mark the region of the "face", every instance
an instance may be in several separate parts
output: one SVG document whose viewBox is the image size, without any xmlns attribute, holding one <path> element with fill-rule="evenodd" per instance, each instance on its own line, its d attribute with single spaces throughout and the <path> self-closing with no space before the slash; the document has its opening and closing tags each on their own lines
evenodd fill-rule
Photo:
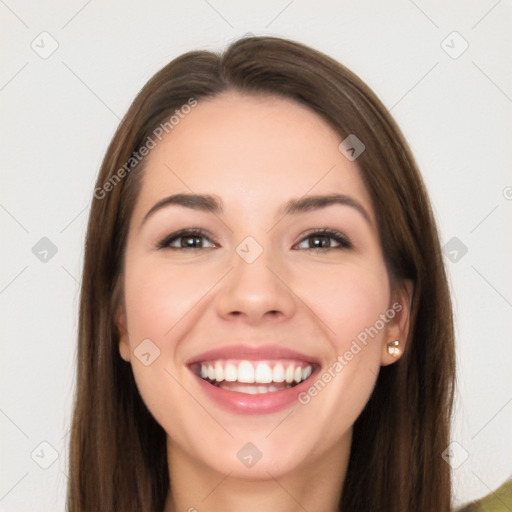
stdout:
<svg viewBox="0 0 512 512">
<path fill-rule="evenodd" d="M 408 324 L 408 308 L 404 294 L 392 292 L 381 249 L 375 214 L 355 161 L 350 161 L 337 149 L 342 139 L 320 116 L 292 100 L 225 93 L 211 100 L 201 100 L 149 154 L 141 191 L 132 213 L 125 255 L 124 283 L 125 301 L 117 314 L 121 357 L 130 364 L 140 393 L 150 412 L 167 433 L 169 450 L 198 465 L 232 476 L 255 479 L 299 472 L 345 450 L 350 443 L 352 426 L 369 399 L 381 366 L 396 361 L 386 348 L 386 342 L 398 339 L 403 350 Z M 341 201 L 304 208 L 285 209 L 289 201 L 338 194 Z M 177 194 L 208 195 L 209 201 L 162 201 Z"/>
</svg>

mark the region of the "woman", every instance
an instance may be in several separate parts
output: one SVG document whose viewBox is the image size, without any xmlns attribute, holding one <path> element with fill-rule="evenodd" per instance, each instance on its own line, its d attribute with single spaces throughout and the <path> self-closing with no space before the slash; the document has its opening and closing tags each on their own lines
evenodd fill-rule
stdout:
<svg viewBox="0 0 512 512">
<path fill-rule="evenodd" d="M 450 511 L 450 467 L 443 455 L 449 444 L 455 368 L 452 310 L 437 230 L 422 178 L 401 132 L 381 102 L 357 76 L 329 57 L 294 41 L 271 37 L 248 37 L 234 42 L 221 56 L 207 51 L 190 52 L 170 62 L 147 83 L 134 101 L 111 142 L 98 177 L 88 225 L 81 296 L 76 399 L 70 444 L 68 511 L 165 511 L 189 510 Z"/>
</svg>

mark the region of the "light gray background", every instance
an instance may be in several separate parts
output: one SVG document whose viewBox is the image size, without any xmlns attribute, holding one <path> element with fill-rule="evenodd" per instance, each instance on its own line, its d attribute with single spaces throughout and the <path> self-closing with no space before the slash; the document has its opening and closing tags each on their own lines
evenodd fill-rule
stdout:
<svg viewBox="0 0 512 512">
<path fill-rule="evenodd" d="M 510 219 L 512 205 L 511 144 L 512 140 L 511 1 L 325 1 L 307 2 L 298 0 L 237 2 L 225 0 L 122 2 L 80 1 L 35 3 L 27 0 L 0 0 L 0 32 L 3 36 L 0 87 L 2 130 L 0 218 L 2 232 L 2 261 L 0 279 L 0 300 L 2 321 L 0 423 L 2 437 L 0 511 L 64 511 L 67 464 L 67 446 L 73 390 L 78 298 L 86 222 L 96 174 L 112 134 L 140 87 L 172 58 L 192 49 L 219 49 L 248 32 L 289 37 L 317 48 L 344 63 L 371 86 L 401 125 L 424 175 L 438 219 L 443 245 L 455 237 L 469 249 L 446 255 L 446 261 L 454 296 L 459 372 L 451 458 L 457 504 L 489 493 L 511 475 L 512 384 L 511 379 L 512 241 Z M 31 250 L 42 237 L 49 238 L 59 251 L 44 263 Z M 51 50 L 52 38 L 59 46 L 47 59 L 39 56 Z M 460 56 L 466 40 L 470 47 Z"/>
</svg>

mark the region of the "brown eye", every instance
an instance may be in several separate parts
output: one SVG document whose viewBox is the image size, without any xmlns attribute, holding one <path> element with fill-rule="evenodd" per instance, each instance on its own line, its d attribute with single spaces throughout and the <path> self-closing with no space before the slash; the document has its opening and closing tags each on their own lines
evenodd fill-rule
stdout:
<svg viewBox="0 0 512 512">
<path fill-rule="evenodd" d="M 202 239 L 210 240 L 210 239 L 206 232 L 200 229 L 185 229 L 169 235 L 156 244 L 158 249 L 174 249 L 172 250 L 181 249 L 198 249 L 215 247 L 213 246 L 204 246 Z"/>
<path fill-rule="evenodd" d="M 352 248 L 352 244 L 348 238 L 344 234 L 332 229 L 323 229 L 311 232 L 304 238 L 302 243 L 310 243 L 313 247 L 303 247 L 307 250 L 319 250 L 342 249 L 348 249 Z M 330 240 L 334 240 L 338 245 L 333 246 Z"/>
</svg>

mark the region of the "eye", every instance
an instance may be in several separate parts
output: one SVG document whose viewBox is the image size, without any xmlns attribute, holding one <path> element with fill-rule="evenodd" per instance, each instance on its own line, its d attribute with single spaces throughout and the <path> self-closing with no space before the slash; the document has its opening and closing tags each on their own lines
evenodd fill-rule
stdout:
<svg viewBox="0 0 512 512">
<path fill-rule="evenodd" d="M 214 247 L 214 244 L 210 247 L 205 247 L 200 239 L 205 238 L 210 240 L 210 235 L 201 229 L 195 228 L 191 228 L 187 229 L 184 229 L 169 235 L 157 243 L 157 249 L 170 249 L 174 250 L 185 249 L 197 249 Z M 181 243 L 175 243 L 181 239 Z"/>
<path fill-rule="evenodd" d="M 327 251 L 333 249 L 350 249 L 353 247 L 351 241 L 342 233 L 332 229 L 326 228 L 324 229 L 316 230 L 309 233 L 301 244 L 311 242 L 313 242 L 314 247 L 302 247 L 307 250 L 322 250 Z M 333 247 L 330 242 L 330 240 L 334 240 L 338 245 Z"/>
<path fill-rule="evenodd" d="M 205 247 L 201 239 L 213 240 L 213 237 L 203 230 L 198 228 L 187 228 L 171 234 L 165 237 L 157 243 L 157 249 L 170 249 L 174 250 L 187 249 L 202 249 L 215 247 L 215 243 Z M 326 228 L 314 230 L 308 233 L 307 237 L 299 244 L 299 248 L 309 250 L 321 250 L 326 251 L 334 249 L 348 249 L 352 248 L 352 242 L 342 233 L 332 229 Z M 308 242 L 312 242 L 314 247 L 300 247 L 300 245 Z M 332 246 L 330 240 L 334 240 L 338 245 Z"/>
</svg>

